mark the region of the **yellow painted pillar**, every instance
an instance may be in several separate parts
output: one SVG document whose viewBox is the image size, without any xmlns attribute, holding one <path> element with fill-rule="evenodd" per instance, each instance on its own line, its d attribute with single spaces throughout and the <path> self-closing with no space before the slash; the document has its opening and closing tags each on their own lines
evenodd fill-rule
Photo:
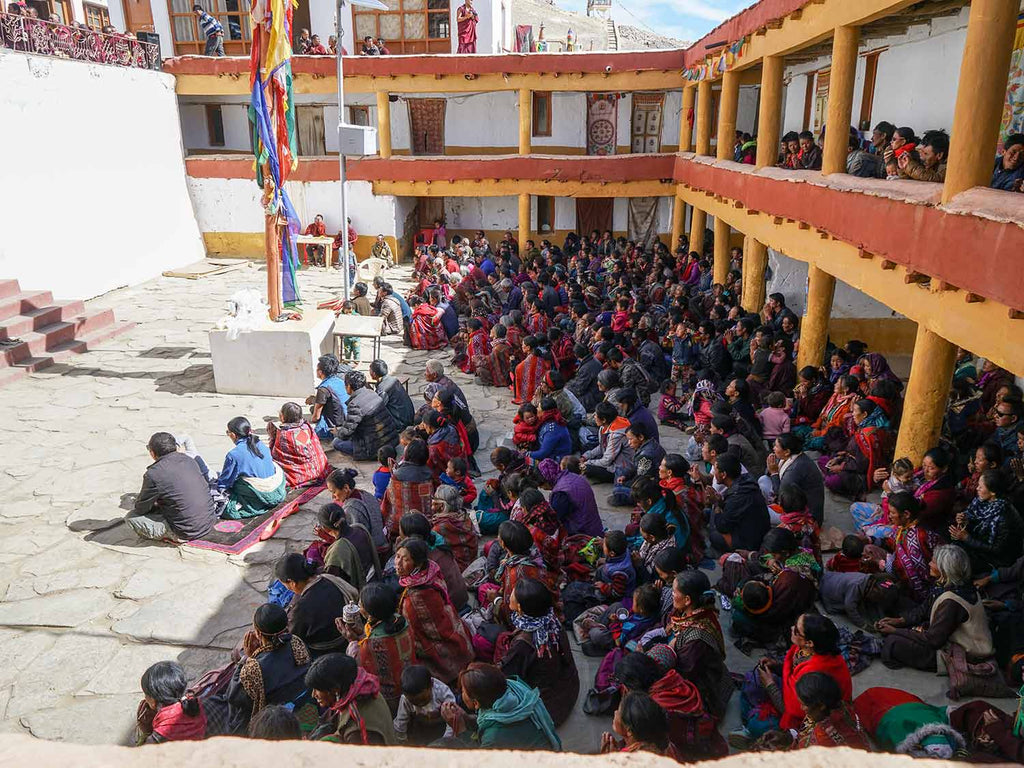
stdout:
<svg viewBox="0 0 1024 768">
<path fill-rule="evenodd" d="M 843 26 L 835 28 L 830 74 L 825 143 L 823 150 L 822 167 L 822 174 L 845 173 L 849 142 L 849 130 L 852 114 L 852 106 L 860 32 L 858 27 Z"/>
<path fill-rule="evenodd" d="M 377 119 L 379 155 L 382 159 L 389 159 L 392 155 L 391 130 L 391 116 L 389 94 L 385 92 L 379 92 L 376 94 L 377 104 Z"/>
<path fill-rule="evenodd" d="M 683 233 L 684 222 L 685 218 L 685 204 L 682 199 L 677 196 L 673 198 L 672 226 L 671 241 L 669 245 L 670 252 L 674 254 L 676 245 Z"/>
<path fill-rule="evenodd" d="M 696 127 L 696 143 L 695 152 L 699 155 L 710 155 L 710 143 L 712 112 L 712 86 L 709 80 L 699 82 L 698 89 Z"/>
<path fill-rule="evenodd" d="M 942 202 L 946 203 L 959 193 L 977 186 L 986 187 L 990 182 L 1001 116 L 1004 105 L 1010 59 L 1013 47 L 1019 4 L 1018 0 L 972 0 L 961 68 Z"/>
<path fill-rule="evenodd" d="M 520 194 L 518 207 L 519 231 L 518 237 L 520 246 L 520 254 L 524 253 L 526 241 L 531 238 L 530 228 L 531 208 L 531 196 L 528 194 Z"/>
<path fill-rule="evenodd" d="M 692 148 L 693 123 L 692 125 L 689 120 L 690 114 L 693 110 L 696 102 L 697 89 L 697 85 L 683 87 L 682 96 L 682 106 L 680 114 L 680 125 L 679 152 L 690 152 Z"/>
<path fill-rule="evenodd" d="M 763 59 L 758 123 L 757 150 L 755 165 L 758 168 L 775 166 L 778 161 L 782 107 L 784 61 L 780 56 L 768 56 Z"/>
<path fill-rule="evenodd" d="M 801 368 L 808 365 L 817 367 L 822 364 L 827 338 L 836 278 L 810 264 L 808 271 L 808 290 L 805 314 L 801 324 L 797 366 Z"/>
<path fill-rule="evenodd" d="M 695 207 L 692 209 L 691 222 L 691 226 L 689 238 L 689 251 L 695 251 L 703 257 L 703 253 L 704 235 L 706 227 L 706 212 Z"/>
<path fill-rule="evenodd" d="M 945 412 L 955 365 L 957 346 L 919 324 L 917 332 L 910 376 L 904 398 L 903 413 L 894 456 L 910 458 L 919 467 L 924 453 L 937 445 Z"/>
<path fill-rule="evenodd" d="M 739 89 L 740 81 L 739 72 L 735 70 L 730 70 L 723 73 L 722 88 L 719 104 L 716 157 L 720 160 L 731 160 L 734 156 L 735 133 L 737 120 Z"/>
<path fill-rule="evenodd" d="M 532 90 L 523 88 L 519 90 L 519 155 L 530 155 L 532 150 L 531 144 L 532 132 Z"/>
<path fill-rule="evenodd" d="M 713 283 L 725 284 L 729 269 L 731 244 L 730 243 L 731 229 L 730 225 L 719 217 L 716 217 L 714 227 L 714 250 Z"/>
<path fill-rule="evenodd" d="M 749 312 L 760 312 L 764 305 L 766 291 L 765 276 L 767 265 L 767 248 L 764 244 L 752 237 L 746 238 L 743 260 L 744 270 L 742 307 Z"/>
</svg>

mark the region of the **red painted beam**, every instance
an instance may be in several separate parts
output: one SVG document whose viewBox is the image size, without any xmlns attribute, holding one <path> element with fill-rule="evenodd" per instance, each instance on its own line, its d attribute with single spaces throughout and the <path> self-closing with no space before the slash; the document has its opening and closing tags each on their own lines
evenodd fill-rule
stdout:
<svg viewBox="0 0 1024 768">
<path fill-rule="evenodd" d="M 564 53 L 473 55 L 388 56 L 384 57 L 356 56 L 344 57 L 345 76 L 454 75 L 572 73 L 630 72 L 656 70 L 680 70 L 683 58 L 682 49 L 644 51 L 640 56 L 632 52 Z M 249 75 L 249 57 L 225 57 L 181 56 L 164 60 L 163 70 L 175 75 Z M 293 73 L 324 77 L 335 76 L 336 60 L 329 56 L 294 56 L 292 60 Z"/>
<path fill-rule="evenodd" d="M 938 207 L 909 203 L 850 190 L 840 190 L 805 182 L 776 179 L 693 162 L 681 157 L 676 162 L 675 179 L 696 189 L 740 201 L 747 207 L 770 215 L 804 222 L 858 248 L 973 293 L 977 293 L 1017 309 L 1024 309 L 1024 270 L 1009 267 L 1009 261 L 1024 252 L 1024 229 L 1015 223 L 1005 223 L 975 215 L 950 213 Z"/>
<path fill-rule="evenodd" d="M 676 157 L 671 154 L 649 154 L 594 157 L 566 156 L 400 157 L 384 159 L 374 157 L 349 159 L 346 168 L 350 180 L 426 181 L 451 180 L 506 179 L 600 182 L 671 179 Z M 236 157 L 218 157 L 200 156 L 186 159 L 187 175 L 196 178 L 254 178 L 251 157 L 241 155 Z M 336 158 L 301 158 L 298 167 L 289 178 L 298 181 L 337 181 L 340 175 Z"/>
<path fill-rule="evenodd" d="M 808 4 L 809 0 L 762 0 L 728 19 L 685 50 L 683 68 L 702 63 L 707 54 L 721 54 L 726 47 L 766 26 L 771 22 L 781 19 Z M 707 45 L 714 43 L 726 43 L 726 46 L 708 49 Z"/>
</svg>

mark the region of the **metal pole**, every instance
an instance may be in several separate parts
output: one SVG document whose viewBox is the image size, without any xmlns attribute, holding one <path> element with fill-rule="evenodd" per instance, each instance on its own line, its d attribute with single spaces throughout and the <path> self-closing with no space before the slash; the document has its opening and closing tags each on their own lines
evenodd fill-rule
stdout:
<svg viewBox="0 0 1024 768">
<path fill-rule="evenodd" d="M 349 273 L 348 268 L 349 260 L 348 225 L 346 188 L 346 158 L 339 145 L 339 169 L 343 242 L 339 256 L 343 282 L 343 297 L 345 301 L 349 301 Z M 337 81 L 338 125 L 345 123 L 344 116 L 343 58 L 342 11 L 346 0 L 337 0 L 336 13 L 337 65 Z"/>
</svg>

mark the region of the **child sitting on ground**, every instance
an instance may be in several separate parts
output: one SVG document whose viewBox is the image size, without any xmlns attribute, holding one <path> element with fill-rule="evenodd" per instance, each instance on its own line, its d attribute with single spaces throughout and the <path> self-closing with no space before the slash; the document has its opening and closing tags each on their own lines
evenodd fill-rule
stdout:
<svg viewBox="0 0 1024 768">
<path fill-rule="evenodd" d="M 410 426 L 402 430 L 399 435 L 397 451 L 396 463 L 404 458 L 405 449 L 412 441 L 418 438 L 418 437 L 415 427 Z"/>
<path fill-rule="evenodd" d="M 769 394 L 767 398 L 767 406 L 758 413 L 758 418 L 762 426 L 763 437 L 767 441 L 774 441 L 779 435 L 788 433 L 791 429 L 791 422 L 789 414 L 785 409 L 786 399 L 784 393 L 775 391 Z"/>
<path fill-rule="evenodd" d="M 398 741 L 412 746 L 426 746 L 439 739 L 454 736 L 451 726 L 447 724 L 441 715 L 441 708 L 444 703 L 456 701 L 454 694 L 446 684 L 432 677 L 427 667 L 420 665 L 410 665 L 403 670 L 401 676 L 402 694 L 393 724 Z"/>
<path fill-rule="evenodd" d="M 385 495 L 391 479 L 391 472 L 396 462 L 397 457 L 397 453 L 394 447 L 390 446 L 382 446 L 378 451 L 377 458 L 379 466 L 373 475 L 372 480 L 375 489 L 374 495 L 377 500 L 382 500 Z"/>
<path fill-rule="evenodd" d="M 577 618 L 573 627 L 581 644 L 581 649 L 586 656 L 602 656 L 615 647 L 630 651 L 643 650 L 645 634 L 660 628 L 660 615 L 661 599 L 660 590 L 650 583 L 637 588 L 633 595 L 632 611 L 628 610 L 621 604 L 617 604 L 606 610 L 596 609 Z M 664 642 L 664 630 L 657 637 Z"/>
<path fill-rule="evenodd" d="M 616 333 L 622 333 L 627 329 L 629 318 L 629 307 L 630 301 L 626 298 L 620 298 L 617 303 L 617 310 L 613 313 L 611 321 L 611 328 Z"/>
<path fill-rule="evenodd" d="M 682 400 L 676 397 L 679 385 L 675 379 L 669 379 L 664 381 L 660 389 L 662 397 L 658 404 L 657 415 L 660 422 L 682 428 L 686 403 Z"/>
<path fill-rule="evenodd" d="M 664 515 L 651 513 L 647 513 L 640 518 L 639 527 L 642 543 L 638 551 L 632 552 L 633 565 L 637 573 L 637 581 L 642 582 L 652 581 L 656 578 L 655 565 L 655 559 L 660 552 L 675 546 L 674 534 L 674 527 L 668 524 Z"/>
<path fill-rule="evenodd" d="M 873 573 L 878 571 L 878 560 L 885 557 L 871 559 L 865 555 L 867 544 L 864 538 L 855 534 L 848 534 L 843 538 L 841 551 L 833 556 L 826 566 L 826 570 L 841 573 Z"/>
<path fill-rule="evenodd" d="M 476 498 L 477 494 L 476 488 L 468 474 L 468 464 L 465 458 L 457 457 L 449 460 L 446 472 L 440 474 L 439 478 L 441 485 L 449 485 L 457 488 L 462 496 L 464 505 L 468 508 Z"/>
<path fill-rule="evenodd" d="M 622 531 L 615 530 L 606 532 L 603 545 L 604 559 L 599 563 L 595 576 L 594 587 L 607 603 L 631 597 L 636 586 L 636 574 L 628 549 L 626 534 Z"/>
<path fill-rule="evenodd" d="M 537 409 L 532 403 L 524 403 L 513 418 L 513 442 L 516 449 L 522 451 L 533 450 L 537 449 Z"/>
<path fill-rule="evenodd" d="M 855 502 L 849 508 L 855 527 L 872 540 L 881 542 L 892 537 L 895 533 L 895 528 L 889 524 L 888 499 L 894 494 L 904 492 L 912 494 L 918 489 L 920 481 L 914 470 L 914 465 L 908 457 L 895 459 L 888 470 L 881 468 L 875 471 L 875 482 L 883 476 L 881 505 L 865 501 Z"/>
</svg>

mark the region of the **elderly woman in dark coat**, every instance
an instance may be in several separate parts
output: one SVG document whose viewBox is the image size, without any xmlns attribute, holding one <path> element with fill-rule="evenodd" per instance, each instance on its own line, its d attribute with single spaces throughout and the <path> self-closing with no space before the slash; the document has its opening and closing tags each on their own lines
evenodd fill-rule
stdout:
<svg viewBox="0 0 1024 768">
<path fill-rule="evenodd" d="M 336 429 L 333 447 L 340 452 L 351 456 L 357 461 L 375 460 L 379 448 L 388 445 L 393 445 L 397 442 L 398 432 L 391 413 L 382 399 L 376 392 L 366 386 L 366 376 L 360 372 L 352 371 L 345 375 L 345 384 L 349 397 L 346 406 L 346 418 Z"/>
</svg>

